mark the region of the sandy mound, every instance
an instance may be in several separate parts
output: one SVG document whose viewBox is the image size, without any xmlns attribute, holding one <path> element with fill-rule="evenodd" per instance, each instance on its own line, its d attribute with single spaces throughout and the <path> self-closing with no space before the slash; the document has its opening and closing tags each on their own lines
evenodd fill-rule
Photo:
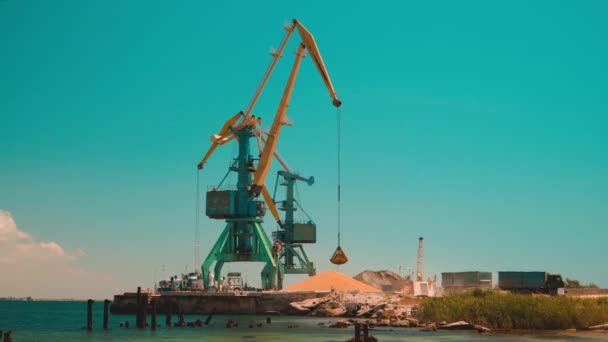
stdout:
<svg viewBox="0 0 608 342">
<path fill-rule="evenodd" d="M 379 290 L 373 287 L 356 280 L 344 274 L 335 271 L 327 270 L 305 280 L 288 287 L 282 290 L 287 292 L 304 291 L 331 291 L 332 289 L 338 291 L 350 291 L 373 292 L 380 292 Z"/>
<path fill-rule="evenodd" d="M 355 279 L 369 285 L 381 290 L 386 291 L 399 291 L 403 289 L 410 282 L 406 279 L 401 277 L 393 272 L 387 270 L 375 271 L 367 270 L 360 273 L 353 277 Z"/>
</svg>

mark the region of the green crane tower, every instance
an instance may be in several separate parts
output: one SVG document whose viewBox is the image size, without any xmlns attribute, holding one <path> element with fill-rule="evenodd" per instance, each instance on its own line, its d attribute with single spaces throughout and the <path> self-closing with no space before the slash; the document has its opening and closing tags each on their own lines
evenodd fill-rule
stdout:
<svg viewBox="0 0 608 342">
<path fill-rule="evenodd" d="M 286 187 L 286 196 L 285 200 L 278 202 L 278 209 L 285 212 L 285 217 L 278 231 L 273 232 L 273 238 L 281 243 L 282 247 L 282 252 L 279 256 L 279 262 L 281 271 L 278 275 L 278 287 L 282 288 L 283 278 L 283 274 L 307 274 L 310 276 L 317 274 L 313 263 L 309 260 L 303 248 L 303 243 L 316 243 L 316 225 L 308 215 L 303 210 L 294 197 L 294 188 L 297 181 L 302 181 L 310 185 L 314 184 L 314 177 L 305 178 L 296 174 L 285 171 L 278 171 L 274 197 L 276 198 L 277 185 L 279 184 Z M 302 210 L 307 218 L 306 222 L 299 222 L 295 220 L 294 214 L 298 207 Z"/>
<path fill-rule="evenodd" d="M 254 159 L 250 153 L 250 139 L 254 134 L 252 128 L 244 128 L 238 132 L 239 153 L 226 175 L 218 187 L 207 192 L 206 197 L 206 215 L 213 219 L 225 219 L 227 224 L 216 242 L 202 264 L 202 272 L 204 287 L 208 288 L 212 285 L 209 280 L 210 268 L 215 261 L 213 272 L 215 279 L 221 279 L 221 270 L 225 262 L 256 261 L 265 263 L 261 276 L 263 289 L 272 289 L 276 283 L 277 273 L 281 272 L 272 251 L 272 244 L 261 225 L 266 209 L 263 201 L 252 199 L 250 195 L 250 190 L 252 183 L 252 174 L 255 170 Z M 238 176 L 236 189 L 222 188 L 222 184 L 230 172 L 236 172 Z"/>
</svg>

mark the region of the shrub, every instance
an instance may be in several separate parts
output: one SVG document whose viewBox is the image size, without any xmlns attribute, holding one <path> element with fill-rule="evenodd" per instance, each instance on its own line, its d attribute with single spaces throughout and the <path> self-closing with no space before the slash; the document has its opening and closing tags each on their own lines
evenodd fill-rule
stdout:
<svg viewBox="0 0 608 342">
<path fill-rule="evenodd" d="M 467 294 L 454 294 L 436 298 L 427 298 L 421 304 L 416 316 L 423 321 L 432 322 L 446 321 L 451 322 L 463 320 L 473 324 L 479 324 L 498 329 L 556 329 L 579 328 L 608 322 L 608 300 L 604 298 L 598 299 L 579 299 L 561 296 L 530 295 L 494 292 L 490 291 L 475 291 Z"/>
</svg>

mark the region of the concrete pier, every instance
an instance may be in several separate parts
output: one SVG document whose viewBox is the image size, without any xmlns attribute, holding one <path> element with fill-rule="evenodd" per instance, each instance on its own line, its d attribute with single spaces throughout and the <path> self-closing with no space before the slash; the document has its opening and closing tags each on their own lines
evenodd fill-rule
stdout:
<svg viewBox="0 0 608 342">
<path fill-rule="evenodd" d="M 199 291 L 178 291 L 174 292 L 167 292 L 160 295 L 154 295 L 144 292 L 140 293 L 140 303 L 149 303 L 152 299 L 156 300 L 157 314 L 170 314 L 178 307 L 181 314 L 255 314 L 266 315 L 270 312 L 285 314 L 293 313 L 289 303 L 308 299 L 322 297 L 329 292 L 280 292 L 276 291 L 250 292 L 245 291 L 221 293 L 207 293 Z M 112 314 L 137 314 L 137 293 L 126 293 L 121 295 L 115 295 L 110 310 Z"/>
</svg>

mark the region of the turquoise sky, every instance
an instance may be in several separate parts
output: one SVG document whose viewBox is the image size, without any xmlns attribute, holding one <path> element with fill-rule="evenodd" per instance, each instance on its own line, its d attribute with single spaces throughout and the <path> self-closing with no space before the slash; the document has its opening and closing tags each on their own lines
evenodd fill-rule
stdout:
<svg viewBox="0 0 608 342">
<path fill-rule="evenodd" d="M 343 246 L 352 261 L 339 269 L 351 276 L 366 269 L 404 270 L 415 265 L 417 237 L 426 237 L 425 272 L 430 275 L 448 271 L 546 270 L 607 287 L 608 197 L 608 44 L 607 2 L 514 1 L 502 3 L 483 1 L 396 2 L 321 2 L 121 1 L 50 1 L 0 0 L 0 209 L 11 212 L 17 226 L 38 241 L 55 241 L 67 251 L 85 250 L 70 266 L 98 272 L 114 279 L 115 287 L 105 293 L 152 285 L 155 273 L 167 275 L 192 268 L 195 213 L 196 165 L 208 148 L 210 135 L 216 133 L 227 118 L 246 107 L 270 60 L 269 49 L 282 41 L 284 21 L 297 17 L 314 34 L 337 92 L 343 103 Z M 296 125 L 284 128 L 278 149 L 294 170 L 317 179 L 313 187 L 299 186 L 303 206 L 318 224 L 319 243 L 306 249 L 320 270 L 336 268 L 327 261 L 336 246 L 336 111 L 310 58 L 304 59 L 288 113 Z M 294 36 L 255 110 L 269 127 L 288 74 L 298 39 Z M 237 147 L 233 143 L 218 150 L 200 176 L 202 190 L 220 181 Z M 201 254 L 204 258 L 224 224 L 201 216 Z M 260 266 L 231 265 L 230 270 L 246 270 L 250 282 L 258 282 Z M 273 187 L 276 165 L 266 181 Z M 276 229 L 268 216 L 267 232 Z"/>
</svg>

